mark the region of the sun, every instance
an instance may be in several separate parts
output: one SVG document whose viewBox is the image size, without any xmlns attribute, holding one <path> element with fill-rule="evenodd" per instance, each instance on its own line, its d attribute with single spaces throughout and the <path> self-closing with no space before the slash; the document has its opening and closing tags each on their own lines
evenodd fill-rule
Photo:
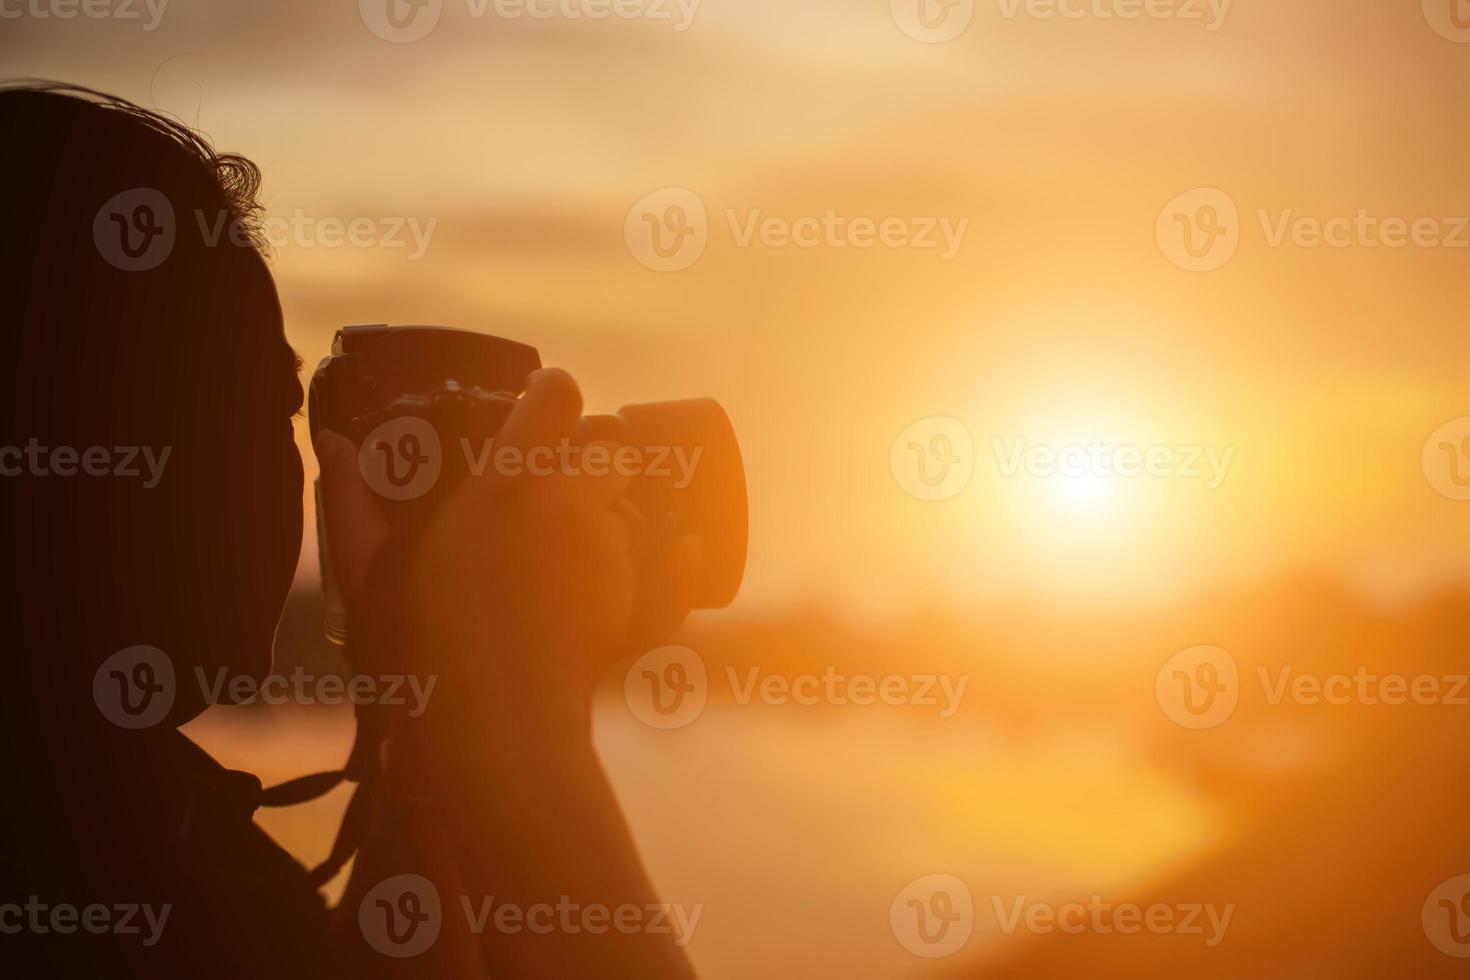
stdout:
<svg viewBox="0 0 1470 980">
<path fill-rule="evenodd" d="M 1118 477 L 1093 473 L 1073 475 L 1060 475 L 1056 477 L 1054 495 L 1057 508 L 1066 513 L 1079 516 L 1098 515 L 1108 511 L 1116 498 Z"/>
</svg>

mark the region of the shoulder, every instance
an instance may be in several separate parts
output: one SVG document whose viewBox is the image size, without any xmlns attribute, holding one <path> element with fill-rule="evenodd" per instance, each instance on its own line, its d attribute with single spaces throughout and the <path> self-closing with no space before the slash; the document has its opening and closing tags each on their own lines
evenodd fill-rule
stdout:
<svg viewBox="0 0 1470 980">
<path fill-rule="evenodd" d="M 77 975 L 74 971 L 104 965 L 109 975 L 188 976 L 319 976 L 327 942 L 328 908 L 303 867 L 253 822 L 261 784 L 252 775 L 226 770 L 181 734 L 170 731 L 151 743 L 139 744 L 54 779 L 29 798 L 25 812 L 7 814 L 0 844 L 0 926 L 20 926 L 0 937 L 7 963 L 45 967 L 22 975 Z"/>
</svg>

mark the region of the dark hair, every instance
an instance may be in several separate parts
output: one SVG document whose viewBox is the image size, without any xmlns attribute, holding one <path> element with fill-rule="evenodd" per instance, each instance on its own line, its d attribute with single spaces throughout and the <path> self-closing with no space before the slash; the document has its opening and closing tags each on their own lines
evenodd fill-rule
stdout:
<svg viewBox="0 0 1470 980">
<path fill-rule="evenodd" d="M 260 171 L 244 157 L 221 153 L 183 124 L 124 100 L 77 86 L 26 81 L 0 87 L 0 211 L 6 221 L 0 252 L 7 288 L 0 297 L 7 355 L 0 359 L 0 447 L 39 443 L 75 447 L 172 447 L 163 481 L 148 489 L 139 480 L 0 476 L 0 504 L 21 533 L 4 560 L 24 611 L 18 648 L 42 700 L 61 691 L 75 710 L 96 713 L 80 685 L 111 652 L 140 643 L 163 648 L 182 675 L 198 666 L 259 674 L 268 669 L 270 640 L 299 547 L 300 463 L 291 440 L 291 415 L 300 405 L 295 356 L 285 339 L 280 306 L 256 233 Z M 140 265 L 118 247 L 134 242 L 130 221 L 147 225 L 143 243 L 165 242 Z M 199 709 L 183 704 L 180 719 Z"/>
<path fill-rule="evenodd" d="M 161 144 L 171 144 L 180 151 L 178 162 L 185 167 L 191 161 L 220 193 L 220 204 L 247 230 L 258 249 L 264 245 L 257 224 L 262 209 L 257 199 L 261 183 L 261 173 L 253 162 L 238 154 L 217 152 L 208 139 L 181 122 L 158 112 L 148 110 L 126 99 L 80 85 L 44 80 L 0 81 L 0 97 L 6 100 L 8 112 L 23 112 L 28 108 L 44 119 L 44 126 L 54 126 L 58 114 L 70 113 L 80 117 L 89 116 L 99 123 L 117 123 L 116 129 L 130 129 L 134 139 L 146 139 L 148 134 L 155 136 Z M 96 110 L 116 115 L 97 115 Z"/>
</svg>

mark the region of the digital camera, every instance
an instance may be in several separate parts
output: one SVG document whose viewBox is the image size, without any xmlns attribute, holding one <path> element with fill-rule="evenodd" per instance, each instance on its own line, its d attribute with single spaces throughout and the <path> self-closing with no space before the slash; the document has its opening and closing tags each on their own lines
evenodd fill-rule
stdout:
<svg viewBox="0 0 1470 980">
<path fill-rule="evenodd" d="M 309 424 L 313 438 L 324 428 L 350 439 L 359 449 L 358 461 L 366 482 L 384 498 L 389 521 L 408 534 L 459 481 L 490 466 L 514 465 L 538 472 L 536 459 L 506 459 L 493 440 L 541 362 L 535 348 L 496 337 L 443 327 L 370 325 L 343 327 L 312 378 L 309 393 Z M 626 406 L 619 413 L 618 431 L 633 438 L 604 468 L 629 465 L 628 497 L 652 527 L 669 533 L 647 537 L 654 546 L 692 532 L 704 541 L 701 579 L 695 592 L 697 608 L 721 608 L 734 600 L 743 576 L 747 544 L 747 499 L 743 464 L 735 433 L 722 407 L 710 398 Z M 326 611 L 326 634 L 334 643 L 346 642 L 349 616 L 331 563 L 324 500 L 319 479 L 316 486 L 318 546 Z M 567 447 L 545 447 L 539 466 L 567 465 Z M 579 464 L 593 472 L 591 456 Z M 588 419 L 595 431 L 599 417 Z"/>
</svg>

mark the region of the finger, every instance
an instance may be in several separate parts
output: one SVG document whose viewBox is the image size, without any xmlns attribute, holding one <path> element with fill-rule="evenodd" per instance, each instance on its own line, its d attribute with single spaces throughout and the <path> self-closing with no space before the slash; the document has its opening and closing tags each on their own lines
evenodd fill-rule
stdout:
<svg viewBox="0 0 1470 980">
<path fill-rule="evenodd" d="M 687 534 L 670 541 L 654 542 L 651 559 L 644 566 L 634 621 L 629 632 L 630 650 L 642 651 L 665 641 L 684 621 L 695 606 L 703 565 L 703 541 L 697 535 Z"/>
<path fill-rule="evenodd" d="M 643 513 L 625 495 L 614 502 L 612 508 L 614 513 L 625 525 L 629 533 L 628 553 L 635 557 L 640 554 L 647 536 L 647 520 Z"/>
<path fill-rule="evenodd" d="M 694 534 L 686 534 L 675 542 L 664 565 L 664 577 L 670 599 L 666 608 L 672 620 L 669 630 L 677 628 L 695 607 L 702 575 L 704 551 L 702 538 Z"/>
<path fill-rule="evenodd" d="M 314 447 L 321 469 L 322 512 L 317 519 L 325 521 L 330 559 L 343 595 L 349 602 L 357 595 L 377 552 L 389 535 L 389 526 L 379 498 L 366 483 L 358 463 L 358 449 L 351 441 L 333 431 L 322 429 L 316 436 Z"/>
<path fill-rule="evenodd" d="M 634 446 L 634 431 L 630 423 L 620 415 L 595 415 L 583 417 L 579 422 L 575 440 L 578 445 L 586 445 L 595 441 L 608 441 L 625 446 Z"/>
<path fill-rule="evenodd" d="M 582 401 L 581 393 L 571 375 L 561 369 L 544 369 L 531 373 L 525 391 L 496 436 L 497 453 L 502 450 L 513 451 L 521 459 L 526 459 L 531 450 L 537 447 L 549 447 L 554 450 L 564 439 L 570 440 L 575 433 L 580 420 Z M 515 482 L 520 478 L 513 475 L 499 474 L 492 482 L 498 485 Z"/>
<path fill-rule="evenodd" d="M 575 482 L 594 504 L 609 505 L 625 497 L 633 475 L 618 471 L 615 454 L 620 446 L 611 442 L 598 440 L 581 447 L 579 455 L 581 465 L 566 475 Z"/>
</svg>

